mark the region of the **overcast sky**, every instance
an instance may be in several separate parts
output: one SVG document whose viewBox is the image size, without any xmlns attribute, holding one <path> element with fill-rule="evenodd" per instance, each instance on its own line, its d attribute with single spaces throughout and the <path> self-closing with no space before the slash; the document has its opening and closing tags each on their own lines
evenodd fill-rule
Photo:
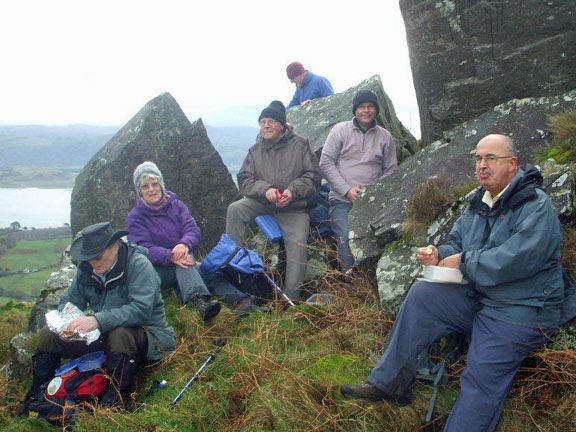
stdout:
<svg viewBox="0 0 576 432">
<path fill-rule="evenodd" d="M 302 62 L 306 68 L 329 79 L 335 91 L 340 92 L 375 74 L 379 74 L 401 120 L 415 135 L 420 136 L 417 107 L 406 44 L 405 31 L 397 0 L 331 1 L 310 0 L 270 1 L 213 1 L 81 0 L 13 0 L 0 3 L 0 38 L 2 42 L 0 84 L 0 124 L 66 124 L 123 125 L 148 101 L 166 90 L 175 97 L 191 121 L 201 117 L 209 125 L 257 125 L 257 119 L 242 117 L 242 107 L 258 112 L 274 98 L 288 103 L 295 91 L 285 75 L 285 65 L 296 60 Z"/>
</svg>

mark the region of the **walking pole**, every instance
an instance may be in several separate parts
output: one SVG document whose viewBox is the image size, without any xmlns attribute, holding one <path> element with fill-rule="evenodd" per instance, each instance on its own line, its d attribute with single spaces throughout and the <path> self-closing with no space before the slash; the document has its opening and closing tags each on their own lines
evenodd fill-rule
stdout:
<svg viewBox="0 0 576 432">
<path fill-rule="evenodd" d="M 170 403 L 169 408 L 173 408 L 185 392 L 214 358 L 217 352 L 226 344 L 225 340 L 220 339 L 216 341 L 217 347 L 207 358 L 194 375 L 186 384 L 182 389 Z"/>
<path fill-rule="evenodd" d="M 264 272 L 262 272 L 262 273 L 270 284 L 277 290 L 280 294 L 291 306 L 295 306 L 295 305 L 291 300 L 281 289 L 274 281 L 273 279 Z"/>
</svg>

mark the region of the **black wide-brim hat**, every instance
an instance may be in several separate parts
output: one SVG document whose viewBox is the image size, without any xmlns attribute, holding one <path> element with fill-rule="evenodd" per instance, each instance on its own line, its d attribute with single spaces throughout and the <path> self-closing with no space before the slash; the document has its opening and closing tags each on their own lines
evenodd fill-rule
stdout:
<svg viewBox="0 0 576 432">
<path fill-rule="evenodd" d="M 129 233 L 126 231 L 114 231 L 110 225 L 110 222 L 101 222 L 84 228 L 77 236 L 72 243 L 70 247 L 70 254 L 75 261 L 87 261 L 96 258 L 103 251 L 117 240 Z"/>
</svg>

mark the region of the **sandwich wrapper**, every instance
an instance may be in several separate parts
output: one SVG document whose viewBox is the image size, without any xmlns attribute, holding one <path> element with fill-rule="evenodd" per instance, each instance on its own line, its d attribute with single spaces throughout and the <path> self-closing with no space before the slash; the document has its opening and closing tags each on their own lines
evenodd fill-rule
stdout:
<svg viewBox="0 0 576 432">
<path fill-rule="evenodd" d="M 77 318 L 85 315 L 80 309 L 68 301 L 61 311 L 53 310 L 45 314 L 46 323 L 50 330 L 58 335 L 63 341 L 84 341 L 88 345 L 100 338 L 100 330 L 98 329 L 85 333 L 75 333 L 70 335 L 64 334 L 65 330 L 70 322 Z"/>
</svg>

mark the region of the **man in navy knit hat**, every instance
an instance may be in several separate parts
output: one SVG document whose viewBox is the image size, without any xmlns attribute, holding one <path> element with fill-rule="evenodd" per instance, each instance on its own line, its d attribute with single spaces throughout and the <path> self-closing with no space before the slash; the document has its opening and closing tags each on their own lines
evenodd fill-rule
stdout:
<svg viewBox="0 0 576 432">
<path fill-rule="evenodd" d="M 320 160 L 320 166 L 323 175 L 331 186 L 329 218 L 337 243 L 339 262 L 342 270 L 347 272 L 354 264 L 354 260 L 349 247 L 349 230 L 348 215 L 355 200 L 364 187 L 375 183 L 380 179 L 393 173 L 397 166 L 396 150 L 390 132 L 377 124 L 376 118 L 379 113 L 379 107 L 376 94 L 369 90 L 364 89 L 357 92 L 353 100 L 353 110 L 354 117 L 351 121 L 341 122 L 334 126 L 330 132 L 325 143 Z"/>
<path fill-rule="evenodd" d="M 231 204 L 227 209 L 226 232 L 240 247 L 245 243 L 245 226 L 259 215 L 274 215 L 282 229 L 287 261 L 285 288 L 286 293 L 292 300 L 299 300 L 299 289 L 303 282 L 307 262 L 306 245 L 309 228 L 309 216 L 306 206 L 306 199 L 316 193 L 319 189 L 321 177 L 316 157 L 312 151 L 307 139 L 295 134 L 292 126 L 286 124 L 286 109 L 280 101 L 274 101 L 263 110 L 259 118 L 260 134 L 255 145 L 250 148 L 237 177 L 239 189 L 244 198 Z"/>
</svg>

